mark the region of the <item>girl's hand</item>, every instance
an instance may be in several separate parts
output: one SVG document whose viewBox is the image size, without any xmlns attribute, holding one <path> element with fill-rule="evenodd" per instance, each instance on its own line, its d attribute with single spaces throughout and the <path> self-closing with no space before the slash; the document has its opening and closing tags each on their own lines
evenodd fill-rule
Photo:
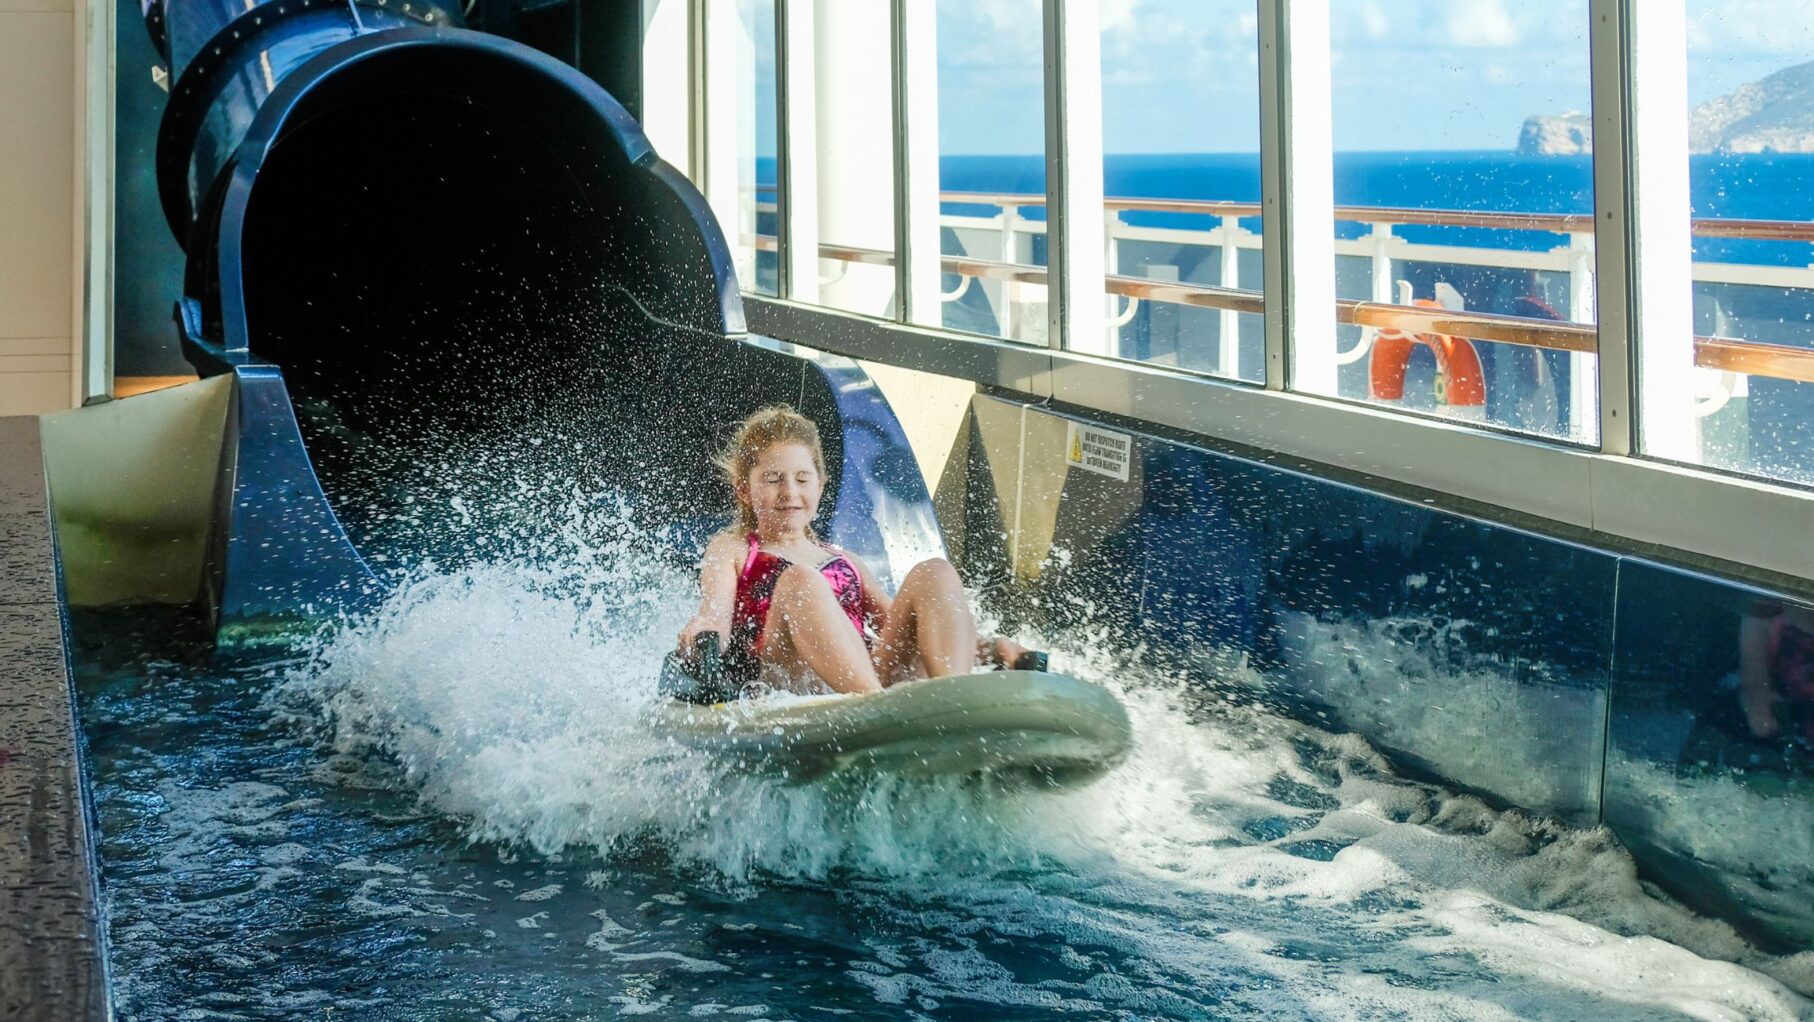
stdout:
<svg viewBox="0 0 1814 1022">
<path fill-rule="evenodd" d="M 691 658 L 698 636 L 710 632 L 716 632 L 719 637 L 721 650 L 728 646 L 728 625 L 705 615 L 697 615 L 685 625 L 678 635 L 677 651 L 684 658 Z"/>
</svg>

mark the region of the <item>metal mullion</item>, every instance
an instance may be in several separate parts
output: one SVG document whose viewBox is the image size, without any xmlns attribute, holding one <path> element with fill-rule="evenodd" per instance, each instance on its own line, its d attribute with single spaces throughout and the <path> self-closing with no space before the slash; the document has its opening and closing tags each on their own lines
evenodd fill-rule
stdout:
<svg viewBox="0 0 1814 1022">
<path fill-rule="evenodd" d="M 701 189 L 721 227 L 738 266 L 739 285 L 742 290 L 755 290 L 755 253 L 747 254 L 740 238 L 745 229 L 741 191 L 738 119 L 742 112 L 738 97 L 738 15 L 734 0 L 703 0 L 701 7 L 702 108 L 701 124 L 703 132 Z"/>
<path fill-rule="evenodd" d="M 690 0 L 687 7 L 687 40 L 688 76 L 690 101 L 688 105 L 688 176 L 703 193 L 706 183 L 706 159 L 707 119 L 709 112 L 707 93 L 707 65 L 705 39 L 706 0 Z"/>
<path fill-rule="evenodd" d="M 804 302 L 818 302 L 818 269 L 816 91 L 814 0 L 773 0 L 775 24 L 777 159 L 777 221 L 778 293 Z"/>
<path fill-rule="evenodd" d="M 1611 301 L 1602 285 L 1600 310 L 1618 326 L 1602 319 L 1601 346 L 1613 371 L 1602 370 L 1602 393 L 1611 404 L 1602 414 L 1603 447 L 1608 453 L 1638 454 L 1697 464 L 1702 458 L 1695 412 L 1695 360 L 1691 205 L 1687 126 L 1687 19 L 1681 0 L 1646 2 L 1596 0 L 1591 9 L 1595 31 L 1595 126 L 1616 130 L 1616 148 L 1602 157 L 1596 144 L 1596 190 L 1603 180 L 1619 190 L 1615 195 L 1596 199 L 1598 226 L 1615 230 L 1614 244 L 1596 244 L 1603 263 L 1599 279 L 1620 284 Z M 1598 101 L 1616 85 L 1617 90 L 1603 115 Z"/>
<path fill-rule="evenodd" d="M 1269 312 L 1266 321 L 1265 387 L 1269 390 L 1304 389 L 1334 393 L 1334 271 L 1331 112 L 1327 0 L 1260 0 L 1263 225 L 1265 278 L 1264 285 Z M 1313 363 L 1311 368 L 1329 378 L 1306 385 L 1297 362 L 1299 351 L 1329 355 L 1329 364 Z"/>
<path fill-rule="evenodd" d="M 76 281 L 72 313 L 74 370 L 71 374 L 73 402 L 78 405 L 110 400 L 114 392 L 115 155 L 117 11 L 114 4 L 101 0 L 76 3 L 78 62 L 76 136 L 75 224 Z"/>
<path fill-rule="evenodd" d="M 921 0 L 894 0 L 891 6 L 894 170 L 897 317 L 900 321 L 932 326 L 943 324 L 938 133 L 937 32 L 936 7 Z"/>
<path fill-rule="evenodd" d="M 1284 299 L 1286 269 L 1283 213 L 1285 184 L 1283 160 L 1284 142 L 1282 96 L 1285 90 L 1280 52 L 1284 27 L 1283 0 L 1256 0 L 1258 41 L 1260 52 L 1260 142 L 1262 173 L 1262 254 L 1264 299 L 1268 312 L 1263 318 L 1264 336 L 1263 382 L 1266 390 L 1286 390 L 1289 359 L 1289 305 Z"/>
<path fill-rule="evenodd" d="M 891 111 L 893 186 L 893 215 L 896 256 L 894 268 L 895 300 L 895 319 L 900 322 L 911 322 L 915 313 L 911 291 L 911 263 L 917 256 L 911 233 L 913 214 L 910 190 L 910 170 L 908 158 L 908 103 L 910 92 L 908 77 L 907 0 L 892 0 L 890 8 Z"/>
<path fill-rule="evenodd" d="M 1595 226 L 1595 266 L 1598 336 L 1599 447 L 1605 454 L 1626 455 L 1636 450 L 1637 436 L 1632 320 L 1633 282 L 1630 180 L 1633 171 L 1626 21 L 1626 0 L 1589 0 Z"/>
<path fill-rule="evenodd" d="M 1102 208 L 1100 45 L 1096 0 L 1045 0 L 1043 6 L 1048 274 L 1047 347 L 1058 349 L 1083 342 L 1092 351 L 1104 343 L 1104 256 Z"/>
</svg>

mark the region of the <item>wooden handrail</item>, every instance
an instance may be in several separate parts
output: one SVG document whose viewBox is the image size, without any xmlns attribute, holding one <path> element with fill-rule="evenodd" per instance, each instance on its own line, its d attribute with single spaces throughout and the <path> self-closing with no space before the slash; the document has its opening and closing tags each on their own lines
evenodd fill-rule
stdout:
<svg viewBox="0 0 1814 1022">
<path fill-rule="evenodd" d="M 1336 320 L 1340 323 L 1420 334 L 1442 334 L 1490 342 L 1577 353 L 1597 353 L 1598 329 L 1591 324 L 1343 299 L 1336 302 Z M 1814 383 L 1814 350 L 1733 338 L 1694 337 L 1694 363 L 1701 367 L 1795 381 Z M 1104 278 L 1104 294 L 1255 315 L 1265 313 L 1263 292 L 1110 274 Z M 943 271 L 977 278 L 1043 285 L 1049 281 L 1045 267 L 946 255 L 940 260 Z M 890 251 L 821 243 L 821 259 L 892 267 L 896 259 Z M 773 251 L 778 247 L 774 236 L 758 235 L 744 240 L 760 250 Z"/>
<path fill-rule="evenodd" d="M 1540 214 L 1376 206 L 1337 206 L 1333 214 L 1336 221 L 1408 225 L 1542 231 L 1561 234 L 1591 234 L 1595 228 L 1592 214 Z M 1814 243 L 1814 222 L 1731 218 L 1692 218 L 1690 231 L 1699 237 L 1751 240 L 1776 240 Z M 1260 203 L 1217 200 L 1104 197 L 1105 211 L 1161 212 L 1208 216 L 1253 218 L 1261 215 Z M 995 206 L 1007 208 L 1044 207 L 1046 200 L 1043 194 L 1027 193 L 951 191 L 940 193 L 941 203 Z M 772 186 L 761 186 L 756 191 L 774 191 Z"/>
</svg>

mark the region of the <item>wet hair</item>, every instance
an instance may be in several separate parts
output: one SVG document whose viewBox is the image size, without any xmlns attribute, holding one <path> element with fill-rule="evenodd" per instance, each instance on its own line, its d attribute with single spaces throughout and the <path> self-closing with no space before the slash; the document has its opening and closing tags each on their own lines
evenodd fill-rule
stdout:
<svg viewBox="0 0 1814 1022">
<path fill-rule="evenodd" d="M 824 457 L 818 430 L 812 421 L 784 403 L 761 408 L 740 424 L 725 447 L 716 458 L 716 463 L 735 493 L 764 451 L 777 444 L 794 443 L 806 447 L 821 478 L 825 476 Z M 737 533 L 746 535 L 756 529 L 754 509 L 747 503 L 739 502 L 733 527 Z M 809 525 L 808 536 L 813 534 Z"/>
</svg>

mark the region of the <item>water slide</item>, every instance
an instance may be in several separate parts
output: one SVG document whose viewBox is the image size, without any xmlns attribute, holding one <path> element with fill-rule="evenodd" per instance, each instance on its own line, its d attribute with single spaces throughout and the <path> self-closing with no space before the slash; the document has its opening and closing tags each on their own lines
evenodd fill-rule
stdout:
<svg viewBox="0 0 1814 1022">
<path fill-rule="evenodd" d="M 586 495 L 611 494 L 625 520 L 665 528 L 681 550 L 723 523 L 727 498 L 709 462 L 728 425 L 765 403 L 788 400 L 817 421 L 828 445 L 825 533 L 892 576 L 943 547 L 925 486 L 895 418 L 857 365 L 746 334 L 735 273 L 720 228 L 692 183 L 656 155 L 632 116 L 594 81 L 565 64 L 508 39 L 463 28 L 461 11 L 438 0 L 276 0 L 249 6 L 218 0 L 146 0 L 145 19 L 171 78 L 156 154 L 162 208 L 188 259 L 176 318 L 186 356 L 207 380 L 231 379 L 231 393 L 217 398 L 224 441 L 211 490 L 211 525 L 199 548 L 201 586 L 226 636 L 359 603 L 384 590 L 387 573 L 411 563 L 469 556 L 508 518 L 517 525 Z"/>
</svg>

